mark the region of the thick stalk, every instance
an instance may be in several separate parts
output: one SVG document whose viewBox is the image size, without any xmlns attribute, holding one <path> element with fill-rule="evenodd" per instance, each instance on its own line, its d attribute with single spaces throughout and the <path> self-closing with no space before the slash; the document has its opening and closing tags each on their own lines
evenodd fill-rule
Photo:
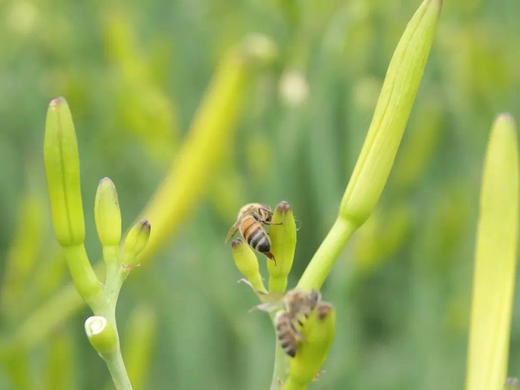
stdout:
<svg viewBox="0 0 520 390">
<path fill-rule="evenodd" d="M 106 265 L 106 279 L 103 297 L 103 302 L 100 309 L 94 314 L 103 316 L 116 332 L 117 340 L 117 348 L 113 353 L 102 356 L 106 363 L 113 380 L 116 390 L 132 390 L 132 386 L 127 373 L 121 353 L 120 344 L 116 319 L 116 307 L 119 294 L 123 283 L 127 276 L 128 272 L 124 270 L 117 260 L 118 252 L 109 248 L 104 248 L 104 258 Z"/>
<path fill-rule="evenodd" d="M 132 390 L 132 386 L 129 379 L 121 354 L 120 347 L 118 346 L 117 350 L 112 354 L 104 358 L 108 368 L 113 380 L 116 390 Z"/>
<path fill-rule="evenodd" d="M 274 319 L 276 312 L 270 314 L 271 319 L 273 323 L 273 327 L 275 330 L 275 355 L 273 373 L 272 382 L 269 390 L 281 390 L 282 386 L 286 379 L 288 372 L 288 358 L 283 350 L 280 345 L 276 333 L 276 326 L 274 322 Z"/>
<path fill-rule="evenodd" d="M 305 390 L 307 386 L 298 382 L 296 382 L 290 377 L 289 377 L 283 388 L 283 390 Z"/>
<path fill-rule="evenodd" d="M 336 221 L 308 265 L 298 283 L 297 288 L 305 290 L 320 289 L 335 262 L 351 236 L 358 226 L 350 221 L 339 217 Z"/>
</svg>

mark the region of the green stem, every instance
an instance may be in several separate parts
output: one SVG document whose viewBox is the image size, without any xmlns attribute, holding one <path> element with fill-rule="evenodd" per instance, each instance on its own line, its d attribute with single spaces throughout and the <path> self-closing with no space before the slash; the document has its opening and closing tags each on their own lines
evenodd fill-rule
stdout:
<svg viewBox="0 0 520 390">
<path fill-rule="evenodd" d="M 269 291 L 272 292 L 284 293 L 286 289 L 287 285 L 287 278 L 286 274 L 281 276 L 271 276 L 270 275 L 268 284 L 269 288 Z"/>
<path fill-rule="evenodd" d="M 116 390 L 132 390 L 132 386 L 129 379 L 121 354 L 119 345 L 114 353 L 108 356 L 105 356 L 104 359 L 106 363 L 113 380 Z"/>
<path fill-rule="evenodd" d="M 275 329 L 275 355 L 273 373 L 272 382 L 269 390 L 280 390 L 287 376 L 288 370 L 288 360 L 287 356 L 279 344 Z M 273 328 L 276 329 L 274 319 L 276 312 L 270 314 L 271 319 L 273 324 Z"/>
<path fill-rule="evenodd" d="M 303 274 L 298 283 L 297 288 L 305 290 L 320 289 L 335 262 L 351 236 L 358 226 L 358 225 L 348 220 L 338 217 L 331 229 L 313 257 L 307 266 Z"/>
<path fill-rule="evenodd" d="M 128 274 L 121 265 L 118 260 L 118 250 L 111 247 L 103 247 L 104 260 L 106 265 L 106 278 L 104 290 L 98 308 L 93 312 L 97 315 L 103 316 L 116 332 L 117 338 L 117 348 L 113 353 L 102 356 L 106 363 L 113 380 L 116 390 L 132 390 L 132 386 L 127 373 L 121 353 L 119 337 L 116 319 L 116 307 L 118 298 L 122 285 Z"/>
<path fill-rule="evenodd" d="M 305 390 L 307 387 L 308 386 L 295 381 L 290 377 L 289 377 L 283 388 L 283 390 Z"/>
</svg>

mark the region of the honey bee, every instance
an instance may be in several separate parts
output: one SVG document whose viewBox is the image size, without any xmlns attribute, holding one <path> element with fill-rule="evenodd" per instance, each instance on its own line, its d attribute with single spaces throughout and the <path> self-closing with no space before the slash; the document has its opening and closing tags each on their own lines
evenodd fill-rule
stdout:
<svg viewBox="0 0 520 390">
<path fill-rule="evenodd" d="M 303 340 L 302 334 L 296 329 L 290 314 L 285 311 L 279 311 L 275 317 L 275 321 L 277 336 L 281 346 L 285 353 L 291 357 L 294 357 L 300 342 Z"/>
<path fill-rule="evenodd" d="M 271 246 L 271 241 L 262 224 L 271 225 L 271 221 L 273 213 L 270 207 L 259 203 L 249 203 L 242 207 L 239 212 L 236 221 L 229 231 L 226 238 L 226 242 L 228 242 L 238 229 L 249 245 L 252 248 L 265 255 L 270 259 L 275 261 L 274 255 L 270 252 Z"/>
<path fill-rule="evenodd" d="M 304 325 L 305 321 L 316 308 L 318 308 L 318 314 L 321 318 L 321 313 L 320 308 L 330 305 L 321 302 L 321 294 L 314 290 L 309 293 L 298 290 L 291 290 L 284 296 L 283 300 L 284 310 L 279 311 L 275 318 L 275 323 L 278 339 L 282 348 L 289 356 L 294 357 L 301 342 L 305 340 L 300 330 Z"/>
<path fill-rule="evenodd" d="M 321 295 L 317 290 L 313 290 L 309 293 L 299 290 L 291 290 L 285 294 L 283 301 L 285 309 L 294 319 L 298 321 L 300 326 L 303 326 L 302 319 L 301 320 L 302 315 L 306 320 L 311 313 L 317 306 L 321 299 Z"/>
</svg>

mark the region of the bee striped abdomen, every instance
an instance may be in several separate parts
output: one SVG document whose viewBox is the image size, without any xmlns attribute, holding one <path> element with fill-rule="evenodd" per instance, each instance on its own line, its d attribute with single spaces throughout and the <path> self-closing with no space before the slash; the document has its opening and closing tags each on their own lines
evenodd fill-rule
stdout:
<svg viewBox="0 0 520 390">
<path fill-rule="evenodd" d="M 267 234 L 260 223 L 253 216 L 249 216 L 244 219 L 240 227 L 240 231 L 247 242 L 251 247 L 260 252 L 264 253 L 269 252 L 270 248 L 270 242 L 269 238 Z"/>
<path fill-rule="evenodd" d="M 277 336 L 280 343 L 280 345 L 288 356 L 295 357 L 299 342 L 299 334 L 294 327 L 291 320 L 290 315 L 286 312 L 282 312 L 284 311 L 278 313 L 275 320 Z"/>
</svg>

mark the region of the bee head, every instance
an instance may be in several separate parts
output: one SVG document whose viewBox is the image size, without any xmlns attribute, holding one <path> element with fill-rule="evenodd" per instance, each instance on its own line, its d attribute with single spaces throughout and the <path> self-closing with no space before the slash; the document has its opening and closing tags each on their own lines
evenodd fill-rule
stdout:
<svg viewBox="0 0 520 390">
<path fill-rule="evenodd" d="M 271 209 L 268 205 L 262 205 L 262 206 L 259 210 L 260 215 L 263 220 L 269 223 L 271 221 L 273 213 Z"/>
</svg>

